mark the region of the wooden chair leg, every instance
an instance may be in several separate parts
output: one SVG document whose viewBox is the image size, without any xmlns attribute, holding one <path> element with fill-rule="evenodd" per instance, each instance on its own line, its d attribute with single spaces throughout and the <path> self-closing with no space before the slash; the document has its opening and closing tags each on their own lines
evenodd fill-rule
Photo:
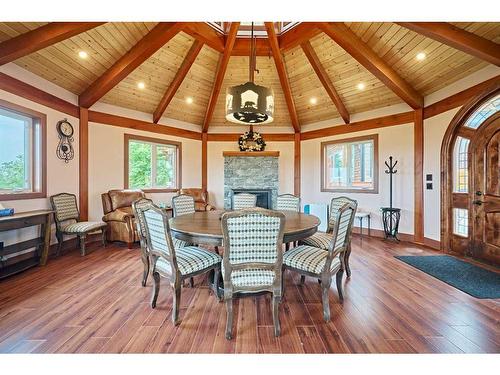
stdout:
<svg viewBox="0 0 500 375">
<path fill-rule="evenodd" d="M 351 276 L 351 271 L 349 263 L 349 260 L 351 252 L 351 246 L 349 243 L 348 248 L 344 256 L 345 265 L 346 273 L 347 277 L 350 278 Z"/>
<path fill-rule="evenodd" d="M 189 283 L 190 281 L 190 287 L 193 288 L 194 288 L 194 279 L 195 278 L 191 277 Z"/>
<path fill-rule="evenodd" d="M 142 286 L 144 287 L 146 286 L 147 280 L 149 273 L 150 267 L 149 258 L 147 254 L 143 252 L 141 255 L 141 259 L 143 263 L 143 271 Z"/>
<path fill-rule="evenodd" d="M 218 298 L 219 302 L 222 302 L 223 298 L 224 297 L 220 294 L 219 287 L 219 283 L 220 279 L 221 271 L 219 267 L 217 267 L 214 271 L 213 289 L 214 295 Z"/>
<path fill-rule="evenodd" d="M 285 246 L 285 252 L 288 251 L 289 251 L 290 247 L 290 243 L 286 243 Z"/>
<path fill-rule="evenodd" d="M 216 253 L 216 254 L 220 255 L 219 252 L 219 247 L 217 246 L 215 246 L 214 249 Z"/>
<path fill-rule="evenodd" d="M 160 286 L 160 276 L 158 272 L 153 271 L 153 275 L 152 273 L 153 279 L 153 293 L 151 303 L 152 308 L 155 308 L 159 292 Z"/>
<path fill-rule="evenodd" d="M 279 317 L 279 311 L 280 297 L 274 296 L 272 300 L 273 321 L 274 327 L 274 333 L 275 337 L 276 337 L 280 336 L 281 331 Z"/>
<path fill-rule="evenodd" d="M 80 250 L 81 256 L 85 256 L 86 254 L 86 235 L 79 235 L 80 245 Z"/>
<path fill-rule="evenodd" d="M 107 244 L 106 239 L 106 228 L 103 228 L 102 231 L 102 241 L 103 247 L 106 247 Z"/>
<path fill-rule="evenodd" d="M 329 322 L 330 320 L 330 316 L 329 295 L 330 283 L 324 282 L 322 282 L 322 297 L 323 313 L 325 322 Z"/>
<path fill-rule="evenodd" d="M 305 277 L 306 276 L 302 275 L 300 277 L 300 284 L 303 285 L 305 281 Z"/>
<path fill-rule="evenodd" d="M 62 249 L 63 241 L 63 235 L 59 233 L 56 233 L 56 237 L 58 242 L 57 252 L 56 253 L 56 257 L 59 257 L 60 253 Z"/>
<path fill-rule="evenodd" d="M 233 303 L 232 298 L 228 298 L 227 300 L 226 298 L 226 312 L 227 310 L 226 329 L 225 336 L 228 340 L 232 339 L 232 335 L 233 315 Z"/>
<path fill-rule="evenodd" d="M 180 281 L 176 281 L 173 285 L 174 290 L 173 297 L 172 321 L 172 323 L 176 326 L 180 323 L 179 316 L 179 311 L 181 295 L 181 285 Z"/>
<path fill-rule="evenodd" d="M 337 272 L 336 277 L 336 283 L 340 302 L 343 302 L 343 288 L 342 284 L 343 270 L 341 269 Z"/>
</svg>

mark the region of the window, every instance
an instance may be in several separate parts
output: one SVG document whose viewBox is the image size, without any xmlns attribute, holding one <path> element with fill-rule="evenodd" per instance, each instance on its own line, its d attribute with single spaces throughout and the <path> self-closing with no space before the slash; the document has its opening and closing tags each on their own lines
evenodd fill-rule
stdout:
<svg viewBox="0 0 500 375">
<path fill-rule="evenodd" d="M 453 191 L 457 193 L 468 193 L 468 148 L 470 140 L 469 139 L 458 136 L 455 143 L 453 161 Z"/>
<path fill-rule="evenodd" d="M 468 210 L 466 209 L 455 208 L 453 209 L 454 215 L 454 228 L 453 233 L 460 236 L 464 237 L 468 237 Z"/>
<path fill-rule="evenodd" d="M 500 95 L 496 95 L 496 96 L 486 102 L 471 115 L 464 125 L 466 127 L 474 129 L 478 129 L 481 124 L 489 117 L 500 110 Z"/>
<path fill-rule="evenodd" d="M 8 200 L 38 198 L 46 197 L 45 163 L 46 157 L 45 151 L 46 125 L 46 119 L 45 115 L 17 105 L 0 100 L 0 200 Z"/>
<path fill-rule="evenodd" d="M 181 185 L 181 175 L 180 171 L 181 159 L 181 144 L 176 142 L 125 134 L 125 188 L 137 189 L 141 189 L 147 192 L 168 192 L 177 191 Z"/>
<path fill-rule="evenodd" d="M 322 167 L 322 191 L 356 192 L 357 191 L 374 193 L 378 193 L 378 185 L 377 181 L 378 173 L 378 135 L 369 135 L 371 136 L 360 137 L 322 143 L 321 159 Z"/>
</svg>

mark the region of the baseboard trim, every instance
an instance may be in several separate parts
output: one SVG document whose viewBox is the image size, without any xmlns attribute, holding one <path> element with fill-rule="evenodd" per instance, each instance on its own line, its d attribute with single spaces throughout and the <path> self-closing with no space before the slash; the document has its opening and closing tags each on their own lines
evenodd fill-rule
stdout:
<svg viewBox="0 0 500 375">
<path fill-rule="evenodd" d="M 431 248 L 431 249 L 441 251 L 441 245 L 440 241 L 438 241 L 425 237 L 423 243 L 419 243 L 415 242 L 414 234 L 398 233 L 398 237 L 401 241 L 415 244 Z M 368 235 L 368 229 L 363 227 L 363 232 L 362 236 L 366 236 L 378 238 L 385 238 L 384 231 L 377 229 L 370 229 L 370 235 Z M 359 227 L 353 227 L 353 234 L 358 235 L 356 236 L 361 236 Z"/>
<path fill-rule="evenodd" d="M 424 245 L 429 247 L 435 250 L 441 251 L 441 245 L 440 241 L 439 241 L 425 237 L 424 238 Z"/>
</svg>

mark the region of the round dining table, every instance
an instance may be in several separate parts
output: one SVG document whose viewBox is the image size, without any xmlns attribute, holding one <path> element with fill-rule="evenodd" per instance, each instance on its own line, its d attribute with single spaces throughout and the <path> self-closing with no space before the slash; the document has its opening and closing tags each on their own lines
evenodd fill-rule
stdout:
<svg viewBox="0 0 500 375">
<path fill-rule="evenodd" d="M 171 231 L 173 236 L 178 239 L 197 244 L 201 244 L 213 246 L 222 246 L 223 238 L 221 223 L 221 217 L 226 210 L 215 210 L 214 211 L 198 212 L 183 215 L 172 218 L 169 221 Z M 282 211 L 285 216 L 284 236 L 283 243 L 288 243 L 298 241 L 311 236 L 317 231 L 320 221 L 316 216 L 292 211 Z"/>
</svg>

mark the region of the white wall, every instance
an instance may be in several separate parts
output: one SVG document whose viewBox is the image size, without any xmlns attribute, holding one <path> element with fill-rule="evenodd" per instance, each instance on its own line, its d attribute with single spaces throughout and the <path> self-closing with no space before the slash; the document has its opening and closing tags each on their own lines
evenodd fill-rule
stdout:
<svg viewBox="0 0 500 375">
<path fill-rule="evenodd" d="M 393 176 L 393 206 L 402 209 L 400 228 L 401 233 L 413 234 L 413 218 L 414 212 L 413 189 L 414 170 L 413 147 L 413 123 L 391 127 L 352 133 L 316 139 L 303 141 L 301 151 L 302 155 L 301 162 L 301 192 L 303 204 L 314 203 L 329 203 L 332 197 L 336 196 L 345 195 L 357 200 L 359 209 L 372 213 L 371 227 L 375 229 L 383 229 L 380 211 L 380 207 L 389 206 L 389 176 L 384 172 L 386 168 L 384 162 L 391 156 L 398 161 L 397 168 L 398 173 Z M 369 193 L 341 193 L 321 192 L 320 180 L 321 174 L 321 142 L 333 140 L 338 140 L 367 135 L 378 134 L 379 166 L 379 194 Z"/>
<path fill-rule="evenodd" d="M 123 128 L 94 123 L 89 123 L 89 220 L 101 220 L 103 213 L 101 198 L 101 194 L 112 189 L 124 189 L 124 133 L 145 136 L 159 139 L 176 141 L 182 143 L 182 187 L 201 187 L 201 141 L 194 140 Z M 146 195 L 157 203 L 161 202 L 170 203 L 173 193 L 153 193 Z"/>
<path fill-rule="evenodd" d="M 239 151 L 238 146 L 236 142 L 208 142 L 207 155 L 208 164 L 207 168 L 208 172 L 207 180 L 210 203 L 219 208 L 223 208 L 224 204 L 224 159 L 222 155 L 223 151 Z M 288 193 L 293 193 L 294 187 L 294 142 L 266 142 L 266 151 L 280 151 L 279 162 L 279 194 Z M 265 140 L 265 134 L 263 136 Z"/>
</svg>

